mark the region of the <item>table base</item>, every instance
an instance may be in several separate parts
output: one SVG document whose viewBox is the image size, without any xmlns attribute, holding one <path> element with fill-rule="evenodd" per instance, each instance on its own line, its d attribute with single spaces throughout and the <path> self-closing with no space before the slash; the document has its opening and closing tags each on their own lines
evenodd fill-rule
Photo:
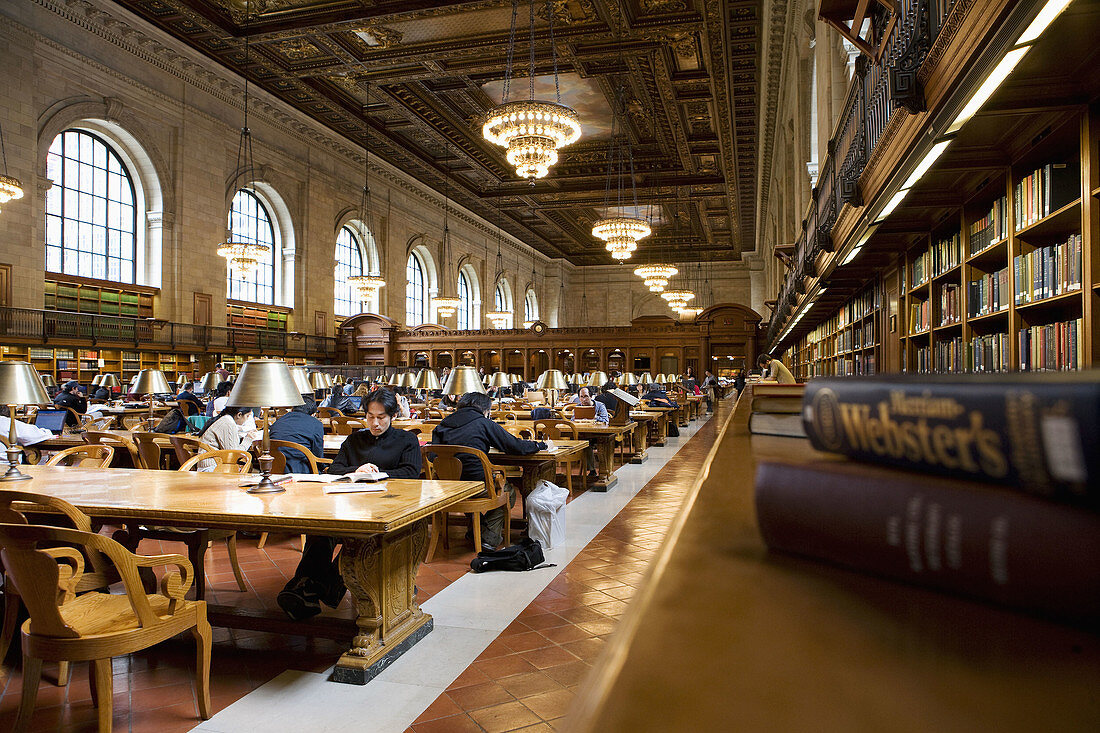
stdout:
<svg viewBox="0 0 1100 733">
<path fill-rule="evenodd" d="M 434 622 L 430 615 L 424 614 L 417 626 L 410 628 L 401 640 L 387 639 L 387 649 L 380 654 L 369 657 L 356 656 L 350 653 L 345 653 L 336 664 L 330 680 L 337 683 L 365 685 L 379 674 L 434 629 Z"/>
<path fill-rule="evenodd" d="M 630 458 L 629 463 L 637 465 L 642 464 L 647 461 L 649 457 L 647 453 L 642 453 L 640 454 L 635 454 Z"/>
</svg>

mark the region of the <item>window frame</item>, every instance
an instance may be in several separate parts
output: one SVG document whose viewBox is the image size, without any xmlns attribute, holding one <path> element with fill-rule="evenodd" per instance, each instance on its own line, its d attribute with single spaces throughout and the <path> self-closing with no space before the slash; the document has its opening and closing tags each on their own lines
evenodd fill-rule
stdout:
<svg viewBox="0 0 1100 733">
<path fill-rule="evenodd" d="M 249 280 L 236 277 L 226 261 L 226 286 L 227 300 L 271 306 L 277 305 L 276 297 L 278 272 L 276 267 L 280 254 L 277 220 L 259 192 L 246 184 L 238 188 L 234 194 L 230 204 L 227 225 L 227 230 L 233 241 L 252 243 L 262 243 L 268 245 L 268 256 L 271 260 L 262 264 Z M 270 237 L 270 241 L 264 241 L 259 238 L 259 231 L 255 236 L 247 233 L 239 233 L 234 227 L 234 215 L 238 214 L 237 203 L 242 194 L 248 199 L 255 200 L 257 212 L 262 212 Z M 263 269 L 268 269 L 269 277 L 266 286 L 257 279 Z M 260 221 L 258 217 L 247 212 L 240 212 L 240 216 Z M 266 300 L 260 298 L 261 291 L 269 291 L 270 297 Z M 247 287 L 251 287 L 254 298 L 245 297 L 248 293 Z"/>
<path fill-rule="evenodd" d="M 406 262 L 405 320 L 408 327 L 412 328 L 428 322 L 429 309 L 430 303 L 427 267 L 419 255 L 415 252 L 411 252 Z M 414 282 L 418 279 L 419 283 Z M 413 277 L 414 273 L 417 277 Z"/>
<path fill-rule="evenodd" d="M 337 318 L 346 318 L 365 311 L 371 306 L 368 300 L 357 300 L 354 289 L 347 280 L 351 277 L 365 274 L 365 265 L 366 253 L 358 233 L 350 225 L 344 224 L 337 234 L 335 245 L 334 298 L 333 304 L 334 314 Z M 358 270 L 353 262 L 346 262 L 341 259 L 344 249 L 358 257 Z M 350 243 L 342 243 L 340 239 L 346 235 L 350 239 Z M 341 310 L 342 303 L 347 305 L 347 313 Z"/>
</svg>

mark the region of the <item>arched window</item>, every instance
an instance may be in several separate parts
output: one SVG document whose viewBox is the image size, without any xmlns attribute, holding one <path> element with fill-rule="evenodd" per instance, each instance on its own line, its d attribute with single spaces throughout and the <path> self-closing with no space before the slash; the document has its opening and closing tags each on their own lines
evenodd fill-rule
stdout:
<svg viewBox="0 0 1100 733">
<path fill-rule="evenodd" d="M 511 312 L 510 301 L 508 295 L 506 281 L 498 283 L 494 293 L 494 310 L 498 312 Z M 514 316 L 505 323 L 504 328 L 513 328 Z"/>
<path fill-rule="evenodd" d="M 406 299 L 405 310 L 406 326 L 413 327 L 425 323 L 428 319 L 427 313 L 429 299 L 424 267 L 418 256 L 414 253 L 409 256 L 406 266 Z"/>
<path fill-rule="evenodd" d="M 460 330 L 466 330 L 476 326 L 477 322 L 477 318 L 473 311 L 474 303 L 472 298 L 470 285 L 465 273 L 460 271 L 458 275 L 457 289 L 458 297 L 461 302 L 457 314 L 457 328 Z"/>
<path fill-rule="evenodd" d="M 267 249 L 258 267 L 245 278 L 232 269 L 228 270 L 228 299 L 274 305 L 275 259 L 276 240 L 274 228 L 268 210 L 253 191 L 241 188 L 234 196 L 230 212 L 228 229 L 233 241 L 266 245 Z"/>
<path fill-rule="evenodd" d="M 337 317 L 345 317 L 364 312 L 367 308 L 366 302 L 359 300 L 357 293 L 348 281 L 349 277 L 364 274 L 363 259 L 363 251 L 358 237 L 350 227 L 342 226 L 336 241 L 336 252 L 334 312 Z"/>
<path fill-rule="evenodd" d="M 528 290 L 525 298 L 524 319 L 525 322 L 535 321 L 539 319 L 537 297 L 533 290 Z"/>
<path fill-rule="evenodd" d="M 82 130 L 65 130 L 53 140 L 47 156 L 47 175 L 54 184 L 46 193 L 46 271 L 132 284 L 136 282 L 137 208 L 134 186 L 130 173 L 114 150 L 98 136 Z"/>
</svg>

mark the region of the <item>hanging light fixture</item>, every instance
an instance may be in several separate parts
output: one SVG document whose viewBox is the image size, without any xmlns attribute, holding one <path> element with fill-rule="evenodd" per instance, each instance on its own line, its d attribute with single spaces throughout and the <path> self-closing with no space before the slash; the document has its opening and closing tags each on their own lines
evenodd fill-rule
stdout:
<svg viewBox="0 0 1100 733">
<path fill-rule="evenodd" d="M 359 219 L 365 226 L 369 235 L 373 237 L 372 206 L 369 182 L 369 124 L 365 125 L 366 135 L 364 146 L 364 181 L 360 199 Z M 360 301 L 371 301 L 377 296 L 381 288 L 385 286 L 385 281 L 376 271 L 366 274 L 354 275 L 347 278 L 348 283 L 355 291 Z M 365 121 L 369 104 L 369 81 L 366 85 L 366 101 L 363 108 Z"/>
<path fill-rule="evenodd" d="M 637 194 L 634 179 L 633 159 L 627 136 L 622 124 L 621 111 L 624 105 L 624 88 L 621 83 L 616 90 L 612 122 L 612 138 L 608 156 L 608 170 L 605 189 L 604 209 L 609 215 L 595 222 L 592 229 L 592 235 L 606 242 L 606 248 L 615 260 L 621 261 L 629 258 L 637 248 L 638 241 L 652 233 L 648 221 L 628 213 L 624 197 L 624 178 L 628 178 L 633 209 L 637 210 Z M 615 197 L 612 201 L 613 181 L 615 185 Z"/>
<path fill-rule="evenodd" d="M 678 273 L 678 269 L 672 265 L 664 264 L 649 264 L 637 267 L 634 271 L 635 275 L 643 278 L 645 284 L 651 292 L 660 293 L 667 287 L 669 279 Z"/>
<path fill-rule="evenodd" d="M 259 268 L 269 251 L 268 245 L 262 243 L 234 241 L 231 226 L 227 230 L 226 241 L 220 244 L 216 254 L 226 259 L 229 269 L 237 274 L 238 278 L 247 279 Z M 249 89 L 247 74 L 243 74 L 244 78 L 244 121 L 239 142 L 235 171 L 246 183 L 255 180 L 255 170 L 251 132 L 248 125 Z M 245 69 L 249 64 L 249 36 L 245 34 Z M 250 1 L 246 0 L 246 23 L 250 18 Z"/>
<path fill-rule="evenodd" d="M 21 199 L 24 194 L 20 181 L 16 178 L 9 175 L 4 144 L 2 126 L 0 126 L 0 157 L 2 157 L 3 169 L 3 173 L 0 177 L 0 204 L 6 204 L 8 201 Z"/>
<path fill-rule="evenodd" d="M 665 290 L 660 296 L 667 301 L 673 310 L 678 310 L 681 308 L 686 307 L 687 303 L 695 298 L 695 293 L 689 290 Z"/>
<path fill-rule="evenodd" d="M 533 186 L 535 179 L 544 177 L 558 160 L 558 150 L 578 140 L 581 132 L 578 113 L 561 102 L 556 51 L 553 29 L 554 11 L 551 0 L 547 0 L 547 16 L 549 20 L 549 40 L 553 61 L 556 102 L 536 101 L 534 92 L 535 74 L 535 0 L 530 1 L 530 30 L 529 99 L 508 101 L 513 72 L 516 26 L 519 0 L 513 0 L 506 70 L 501 104 L 489 110 L 482 128 L 482 136 L 488 141 L 507 149 L 506 158 L 520 177 L 528 178 Z"/>
<path fill-rule="evenodd" d="M 504 268 L 501 250 L 502 234 L 500 225 L 502 214 L 498 196 L 497 250 L 493 288 L 494 300 L 504 275 Z M 511 311 L 505 310 L 503 301 L 498 310 L 488 312 L 484 315 L 493 325 L 497 329 L 502 329 L 507 326 L 513 315 Z"/>
<path fill-rule="evenodd" d="M 444 217 L 441 244 L 441 258 L 444 265 L 441 275 L 441 291 L 446 294 L 447 274 L 450 270 L 449 200 L 449 193 L 451 172 L 449 166 L 448 168 L 445 185 L 445 194 Z M 443 294 L 432 298 L 431 302 L 440 317 L 449 317 L 454 316 L 461 305 L 461 299 L 457 297 Z M 449 157 L 449 141 L 446 149 Z"/>
</svg>

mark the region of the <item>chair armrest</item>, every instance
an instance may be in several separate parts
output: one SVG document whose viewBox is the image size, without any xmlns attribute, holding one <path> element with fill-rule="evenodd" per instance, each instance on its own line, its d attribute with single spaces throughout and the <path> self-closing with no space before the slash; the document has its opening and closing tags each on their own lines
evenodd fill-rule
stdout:
<svg viewBox="0 0 1100 733">
<path fill-rule="evenodd" d="M 182 600 L 194 581 L 194 572 L 192 564 L 189 559 L 182 555 L 175 554 L 148 556 L 133 555 L 133 562 L 138 567 L 158 567 L 168 565 L 174 565 L 179 570 L 175 571 L 170 570 L 161 578 L 159 586 L 160 593 L 170 599 L 169 612 L 174 613 L 177 602 Z"/>
<path fill-rule="evenodd" d="M 322 464 L 331 464 L 335 461 L 332 459 L 321 457 L 314 457 L 318 464 L 324 463 Z"/>
</svg>

